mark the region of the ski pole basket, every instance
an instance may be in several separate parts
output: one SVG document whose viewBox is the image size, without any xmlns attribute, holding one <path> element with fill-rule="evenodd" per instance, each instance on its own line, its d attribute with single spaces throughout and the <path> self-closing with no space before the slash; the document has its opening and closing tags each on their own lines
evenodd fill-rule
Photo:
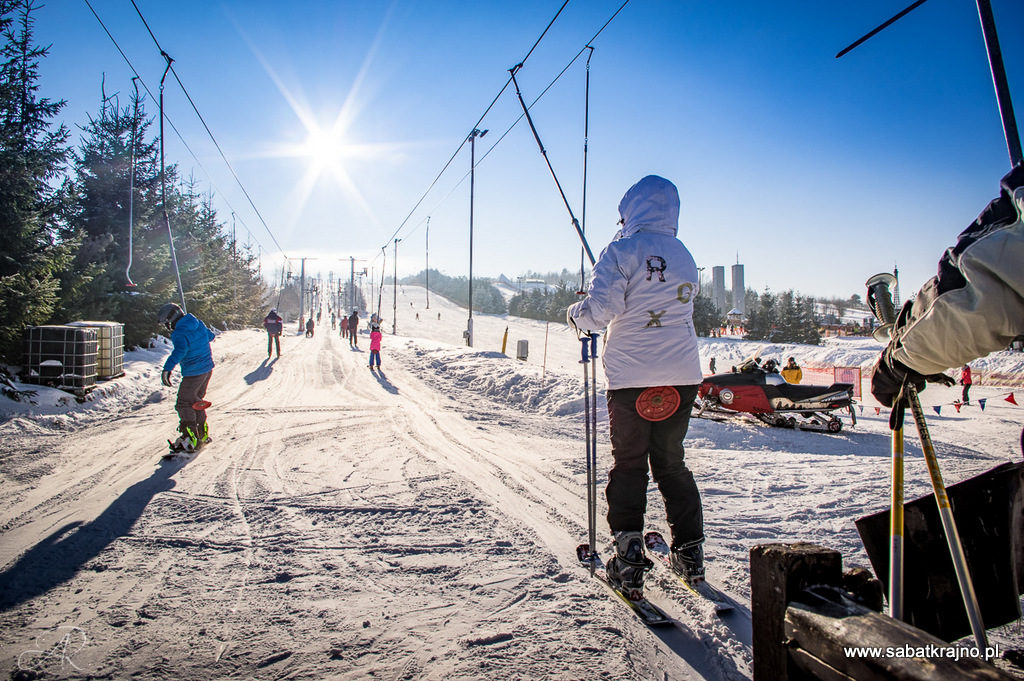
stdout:
<svg viewBox="0 0 1024 681">
<path fill-rule="evenodd" d="M 28 327 L 24 332 L 24 357 L 25 365 L 23 378 L 26 382 L 51 386 L 72 392 L 80 397 L 95 387 L 97 375 L 98 333 L 95 328 L 63 325 Z"/>
<path fill-rule="evenodd" d="M 84 327 L 96 329 L 98 336 L 97 379 L 104 380 L 124 376 L 124 327 L 122 323 L 107 321 L 76 321 L 69 323 L 69 326 Z"/>
</svg>

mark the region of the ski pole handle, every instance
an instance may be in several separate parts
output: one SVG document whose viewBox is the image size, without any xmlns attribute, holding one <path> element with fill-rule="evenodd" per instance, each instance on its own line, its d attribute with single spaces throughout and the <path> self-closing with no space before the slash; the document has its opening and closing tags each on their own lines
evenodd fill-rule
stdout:
<svg viewBox="0 0 1024 681">
<path fill-rule="evenodd" d="M 598 345 L 597 343 L 599 334 L 595 333 L 591 333 L 590 338 L 590 357 L 596 360 L 598 356 L 598 353 L 597 349 Z"/>
<path fill-rule="evenodd" d="M 580 338 L 581 344 L 581 359 L 580 363 L 585 364 L 589 363 L 589 356 L 588 345 L 590 341 L 590 337 L 585 336 Z"/>
<path fill-rule="evenodd" d="M 890 288 L 896 284 L 896 278 L 890 273 L 884 272 L 873 276 L 867 280 L 869 306 L 876 318 L 882 324 L 874 333 L 876 340 L 887 341 L 896 320 L 896 313 Z"/>
</svg>

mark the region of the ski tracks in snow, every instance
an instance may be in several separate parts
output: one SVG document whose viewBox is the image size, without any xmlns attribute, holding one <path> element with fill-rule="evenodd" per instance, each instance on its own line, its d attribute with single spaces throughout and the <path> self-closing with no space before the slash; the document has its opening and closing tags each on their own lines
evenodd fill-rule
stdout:
<svg viewBox="0 0 1024 681">
<path fill-rule="evenodd" d="M 160 464 L 165 438 L 174 428 L 171 400 L 145 405 L 130 416 L 54 437 L 45 453 L 23 441 L 35 475 L 23 475 L 2 518 L 5 560 L 0 582 L 21 596 L 0 606 L 0 648 L 4 662 L 15 664 L 19 654 L 64 625 L 82 628 L 90 643 L 75 659 L 79 668 L 97 676 L 164 678 L 489 678 L 742 679 L 748 650 L 721 643 L 733 634 L 680 607 L 675 609 L 688 624 L 659 636 L 637 623 L 576 565 L 572 549 L 585 533 L 585 506 L 579 437 L 571 418 L 517 412 L 454 384 L 423 383 L 415 353 L 396 343 L 386 349 L 387 373 L 370 373 L 365 354 L 326 332 L 313 339 L 285 336 L 282 359 L 263 360 L 264 334 L 235 331 L 218 338 L 209 399 L 212 443 L 191 458 Z"/>
</svg>

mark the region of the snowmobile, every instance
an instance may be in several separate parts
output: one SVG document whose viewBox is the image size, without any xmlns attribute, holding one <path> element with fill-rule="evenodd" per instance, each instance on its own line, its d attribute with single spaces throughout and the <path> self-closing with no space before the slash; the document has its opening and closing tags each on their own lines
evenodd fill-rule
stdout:
<svg viewBox="0 0 1024 681">
<path fill-rule="evenodd" d="M 727 417 L 749 414 L 766 423 L 773 426 L 837 433 L 842 430 L 842 422 L 834 412 L 841 410 L 848 411 L 852 425 L 856 425 L 856 417 L 853 408 L 853 385 L 848 383 L 835 383 L 829 386 L 796 385 L 788 383 L 780 374 L 774 371 L 773 361 L 769 360 L 763 368 L 757 357 L 745 361 L 736 372 L 716 374 L 705 378 L 698 391 L 693 416 L 706 418 Z"/>
</svg>

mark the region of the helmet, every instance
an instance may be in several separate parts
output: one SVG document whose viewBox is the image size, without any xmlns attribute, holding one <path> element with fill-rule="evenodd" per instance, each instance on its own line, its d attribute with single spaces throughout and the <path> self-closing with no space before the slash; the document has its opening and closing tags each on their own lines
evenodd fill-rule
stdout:
<svg viewBox="0 0 1024 681">
<path fill-rule="evenodd" d="M 276 308 L 272 308 L 268 314 L 275 315 L 277 314 Z"/>
<path fill-rule="evenodd" d="M 172 330 L 176 324 L 185 314 L 179 305 L 173 303 L 165 303 L 159 310 L 157 316 L 158 323 L 164 325 L 168 331 Z"/>
</svg>

